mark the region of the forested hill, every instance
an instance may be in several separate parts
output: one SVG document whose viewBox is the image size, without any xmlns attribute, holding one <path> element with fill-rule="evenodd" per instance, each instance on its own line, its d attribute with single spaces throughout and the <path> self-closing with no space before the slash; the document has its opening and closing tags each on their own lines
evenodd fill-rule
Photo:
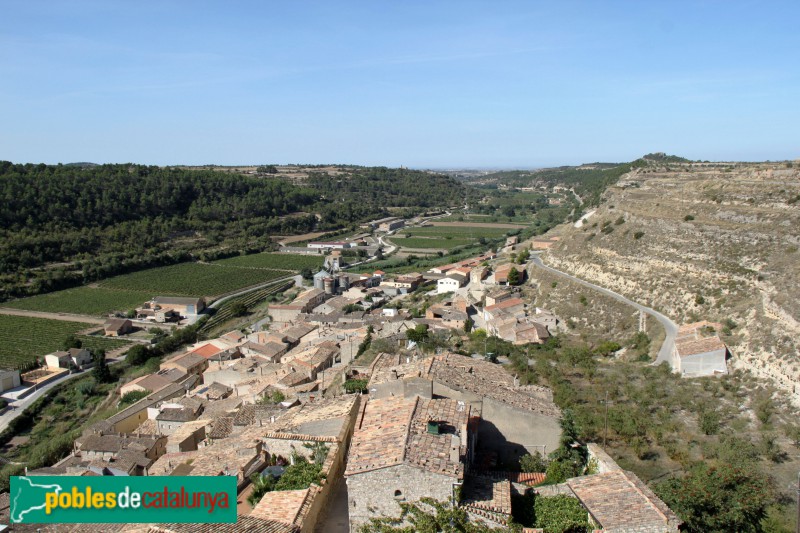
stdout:
<svg viewBox="0 0 800 533">
<path fill-rule="evenodd" d="M 104 227 L 128 221 L 159 217 L 165 218 L 178 217 L 201 221 L 219 221 L 258 217 L 275 217 L 301 210 L 316 203 L 319 195 L 309 189 L 301 189 L 283 181 L 240 177 L 209 171 L 190 171 L 168 168 L 122 165 L 106 165 L 94 167 L 13 165 L 3 161 L 0 165 L 0 191 L 2 195 L 0 206 L 0 223 L 7 230 L 50 230 Z"/>
<path fill-rule="evenodd" d="M 471 189 L 449 178 L 424 172 L 401 169 L 350 167 L 333 177 L 313 170 L 302 184 L 276 177 L 251 176 L 216 171 L 135 165 L 23 165 L 0 161 L 0 299 L 46 291 L 150 266 L 247 250 L 265 250 L 271 245 L 270 236 L 340 228 L 387 214 L 387 205 L 421 209 L 461 204 Z"/>
<path fill-rule="evenodd" d="M 425 207 L 462 205 L 467 198 L 479 198 L 477 191 L 467 188 L 448 176 L 409 169 L 391 169 L 384 167 L 350 167 L 351 173 L 346 177 L 331 177 L 327 173 L 311 172 L 306 181 L 308 186 L 321 193 L 327 198 L 335 198 L 341 201 L 354 198 L 371 205 L 381 205 L 399 207 Z"/>
</svg>

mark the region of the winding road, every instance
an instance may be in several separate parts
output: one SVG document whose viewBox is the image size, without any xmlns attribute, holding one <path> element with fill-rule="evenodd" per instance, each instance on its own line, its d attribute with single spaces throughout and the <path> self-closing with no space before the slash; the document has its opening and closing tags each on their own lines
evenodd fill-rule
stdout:
<svg viewBox="0 0 800 533">
<path fill-rule="evenodd" d="M 666 335 L 656 359 L 652 364 L 656 366 L 666 361 L 674 370 L 676 367 L 673 356 L 675 339 L 678 329 L 677 324 L 667 317 L 654 309 L 644 306 L 610 290 L 575 277 L 569 274 L 543 264 L 539 255 L 532 255 L 531 260 L 533 264 L 542 269 L 550 272 L 592 289 L 612 298 L 629 305 L 653 317 L 664 327 Z"/>
</svg>

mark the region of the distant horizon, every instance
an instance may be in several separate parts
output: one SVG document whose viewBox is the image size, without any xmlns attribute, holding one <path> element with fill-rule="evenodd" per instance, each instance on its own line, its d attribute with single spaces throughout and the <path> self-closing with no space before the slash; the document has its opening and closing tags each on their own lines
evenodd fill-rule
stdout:
<svg viewBox="0 0 800 533">
<path fill-rule="evenodd" d="M 306 167 L 315 166 L 347 166 L 368 167 L 405 168 L 412 170 L 447 172 L 470 171 L 530 171 L 562 167 L 576 167 L 595 164 L 623 164 L 632 162 L 652 152 L 648 152 L 630 160 L 618 161 L 607 160 L 561 163 L 542 165 L 529 165 L 511 166 L 507 165 L 489 166 L 451 165 L 431 166 L 372 164 L 332 162 L 302 163 L 271 162 L 226 164 L 218 163 L 181 163 L 161 164 L 131 161 L 107 162 L 85 161 L 61 161 L 55 162 L 33 161 L 11 161 L 0 157 L 0 161 L 9 161 L 13 164 L 25 164 L 70 165 L 88 164 L 93 165 L 122 165 L 127 164 L 164 167 L 219 167 L 223 168 L 254 167 L 269 165 Z M 800 156 L 795 158 L 755 160 L 740 160 L 690 159 L 690 162 L 731 163 L 739 163 L 743 164 L 793 162 L 800 161 Z M 680 154 L 671 154 L 666 155 L 686 157 Z"/>
<path fill-rule="evenodd" d="M 68 3 L 7 0 L 0 24 L 0 115 L 0 159 L 51 164 L 60 161 L 132 161 L 163 166 L 216 164 L 231 167 L 242 161 L 358 161 L 360 165 L 419 168 L 544 168 L 603 160 L 631 161 L 655 148 L 693 160 L 738 161 L 792 160 L 800 156 L 799 70 L 791 68 L 800 45 L 800 3 L 781 0 L 764 4 L 733 0 L 729 2 L 523 2 L 366 2 L 362 1 L 265 3 L 246 0 L 230 5 L 202 0 L 192 3 L 77 0 Z"/>
</svg>

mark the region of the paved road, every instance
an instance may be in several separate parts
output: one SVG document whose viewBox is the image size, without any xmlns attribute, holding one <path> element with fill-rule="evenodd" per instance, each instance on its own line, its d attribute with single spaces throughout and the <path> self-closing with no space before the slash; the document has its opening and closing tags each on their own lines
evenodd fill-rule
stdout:
<svg viewBox="0 0 800 533">
<path fill-rule="evenodd" d="M 91 373 L 91 369 L 81 372 L 72 374 L 68 374 L 63 377 L 39 387 L 36 391 L 21 399 L 15 400 L 8 400 L 9 405 L 13 407 L 0 416 L 0 432 L 4 431 L 12 420 L 21 415 L 24 410 L 54 387 L 63 383 L 75 377 L 84 376 Z M 119 356 L 117 357 L 107 357 L 108 364 L 113 365 L 125 359 Z"/>
<path fill-rule="evenodd" d="M 538 267 L 575 282 L 590 288 L 629 305 L 654 317 L 658 322 L 662 324 L 666 332 L 666 336 L 657 357 L 653 365 L 657 365 L 663 362 L 667 362 L 674 369 L 675 367 L 673 354 L 674 348 L 674 343 L 678 328 L 677 324 L 664 315 L 653 309 L 646 307 L 610 290 L 575 277 L 571 275 L 543 264 L 539 255 L 532 255 L 531 261 Z"/>
</svg>

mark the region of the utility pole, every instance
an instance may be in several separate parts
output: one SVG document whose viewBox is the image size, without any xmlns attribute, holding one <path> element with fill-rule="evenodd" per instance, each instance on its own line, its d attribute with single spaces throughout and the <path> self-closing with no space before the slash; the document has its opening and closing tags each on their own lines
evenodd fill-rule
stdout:
<svg viewBox="0 0 800 533">
<path fill-rule="evenodd" d="M 603 446 L 605 449 L 607 440 L 608 418 L 608 391 L 606 391 L 605 398 L 605 420 L 604 427 L 605 425 L 604 433 Z"/>
</svg>

